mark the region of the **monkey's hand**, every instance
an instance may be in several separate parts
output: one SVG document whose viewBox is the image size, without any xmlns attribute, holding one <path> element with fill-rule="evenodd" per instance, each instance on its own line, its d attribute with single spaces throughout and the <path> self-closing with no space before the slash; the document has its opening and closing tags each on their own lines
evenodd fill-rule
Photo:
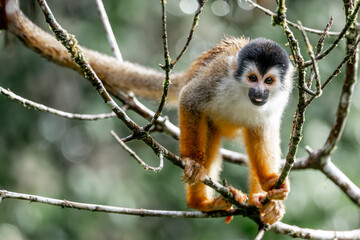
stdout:
<svg viewBox="0 0 360 240">
<path fill-rule="evenodd" d="M 205 180 L 204 179 L 206 175 L 206 171 L 205 167 L 201 164 L 189 158 L 184 158 L 185 162 L 184 174 L 181 180 L 189 184 L 195 184 L 203 180 Z"/>
<path fill-rule="evenodd" d="M 290 185 L 287 177 L 283 184 L 279 189 L 273 189 L 274 185 L 275 185 L 279 178 L 279 175 L 274 175 L 276 176 L 272 177 L 268 180 L 265 183 L 262 187 L 263 187 L 264 191 L 267 191 L 267 197 L 271 200 L 285 200 L 287 197 L 290 190 Z"/>
<path fill-rule="evenodd" d="M 257 194 L 253 194 L 249 202 L 251 202 L 258 208 L 259 208 L 260 217 L 261 221 L 265 224 L 270 224 L 270 225 L 282 219 L 285 213 L 285 206 L 283 201 L 281 200 L 270 200 L 267 204 L 263 205 L 264 204 L 260 201 L 265 197 L 265 194 L 259 193 Z"/>
</svg>

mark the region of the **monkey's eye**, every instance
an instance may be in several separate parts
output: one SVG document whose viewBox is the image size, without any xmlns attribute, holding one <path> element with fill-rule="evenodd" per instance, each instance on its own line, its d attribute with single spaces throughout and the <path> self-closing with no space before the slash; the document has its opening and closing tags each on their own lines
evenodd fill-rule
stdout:
<svg viewBox="0 0 360 240">
<path fill-rule="evenodd" d="M 264 82 L 267 84 L 269 84 L 269 85 L 273 83 L 274 82 L 273 78 L 269 77 L 267 78 L 266 78 Z"/>
<path fill-rule="evenodd" d="M 255 75 L 251 75 L 248 77 L 249 81 L 254 82 L 258 81 L 257 80 L 257 77 Z"/>
</svg>

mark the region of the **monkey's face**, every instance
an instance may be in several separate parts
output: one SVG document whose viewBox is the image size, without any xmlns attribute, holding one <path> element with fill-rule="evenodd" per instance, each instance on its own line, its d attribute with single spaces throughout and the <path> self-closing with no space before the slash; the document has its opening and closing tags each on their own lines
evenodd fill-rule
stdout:
<svg viewBox="0 0 360 240">
<path fill-rule="evenodd" d="M 242 85 L 243 91 L 245 91 L 251 103 L 256 106 L 272 105 L 268 102 L 272 102 L 276 105 L 278 97 L 284 92 L 289 92 L 291 88 L 291 75 L 292 67 L 289 61 L 289 58 L 284 49 L 274 42 L 266 39 L 256 39 L 251 41 L 238 52 L 237 59 L 237 68 L 235 72 L 235 79 Z"/>
<path fill-rule="evenodd" d="M 269 100 L 270 92 L 271 90 L 275 90 L 273 86 L 277 84 L 277 78 L 276 74 L 271 73 L 272 71 L 264 75 L 262 75 L 257 71 L 249 71 L 249 73 L 245 76 L 246 80 L 245 79 L 246 83 L 245 83 L 248 87 L 248 96 L 250 100 L 253 104 L 257 106 L 261 106 L 265 104 Z"/>
<path fill-rule="evenodd" d="M 262 74 L 258 70 L 255 64 L 249 64 L 244 73 L 244 74 L 240 80 L 241 85 L 243 85 L 243 88 L 251 103 L 256 106 L 262 106 L 264 105 L 276 97 L 281 90 L 281 83 L 280 79 L 279 70 L 275 67 L 270 68 L 268 71 Z"/>
</svg>

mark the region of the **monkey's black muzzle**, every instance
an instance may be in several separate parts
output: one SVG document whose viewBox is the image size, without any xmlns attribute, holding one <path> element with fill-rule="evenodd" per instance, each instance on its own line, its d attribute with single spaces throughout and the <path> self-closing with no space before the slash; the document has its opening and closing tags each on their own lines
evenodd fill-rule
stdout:
<svg viewBox="0 0 360 240">
<path fill-rule="evenodd" d="M 261 106 L 265 104 L 267 102 L 269 95 L 269 90 L 265 89 L 254 88 L 250 88 L 248 94 L 249 97 L 252 103 L 257 106 Z"/>
</svg>

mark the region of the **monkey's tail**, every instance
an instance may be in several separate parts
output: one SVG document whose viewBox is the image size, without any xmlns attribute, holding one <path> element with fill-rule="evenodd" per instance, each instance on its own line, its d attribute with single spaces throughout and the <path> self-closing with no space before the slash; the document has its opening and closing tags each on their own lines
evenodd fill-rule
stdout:
<svg viewBox="0 0 360 240">
<path fill-rule="evenodd" d="M 159 71 L 128 62 L 119 62 L 114 58 L 86 48 L 82 47 L 85 57 L 89 60 L 91 65 L 110 93 L 117 95 L 119 90 L 128 91 L 133 91 L 136 96 L 157 100 L 160 99 L 162 92 L 162 85 L 164 80 L 165 74 Z M 0 29 L 5 29 L 16 36 L 30 49 L 47 59 L 55 63 L 72 69 L 81 73 L 81 69 L 76 65 L 67 51 L 55 37 L 44 31 L 27 18 L 19 9 L 14 0 L 0 0 Z M 185 73 L 171 74 L 171 84 L 168 94 L 168 103 L 173 105 L 176 104 L 180 90 L 186 84 Z"/>
</svg>

